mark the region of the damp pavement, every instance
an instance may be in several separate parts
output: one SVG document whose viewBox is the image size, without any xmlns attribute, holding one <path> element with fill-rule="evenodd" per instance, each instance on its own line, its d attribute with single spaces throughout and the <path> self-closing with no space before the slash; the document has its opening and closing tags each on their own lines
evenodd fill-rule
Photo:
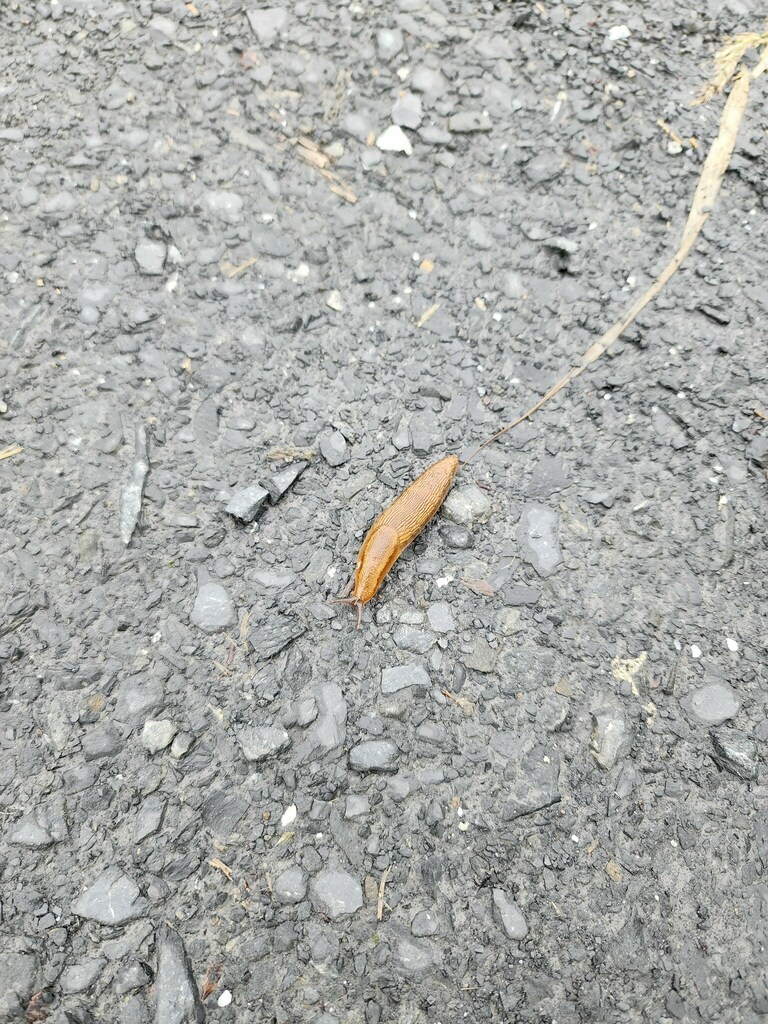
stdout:
<svg viewBox="0 0 768 1024">
<path fill-rule="evenodd" d="M 472 449 L 533 402 L 644 289 L 675 247 L 720 106 L 691 107 L 722 36 L 755 28 L 738 4 L 575 5 L 401 0 L 392 4 L 284 4 L 11 0 L 1 5 L 0 451 L 23 449 L 0 460 L 0 1020 L 182 1024 L 194 1021 L 405 1022 L 762 1021 L 768 1011 L 766 955 L 766 495 L 767 441 L 765 83 L 758 81 L 715 212 L 684 268 L 606 359 L 462 471 L 443 512 L 397 564 L 356 630 L 354 610 L 326 602 L 345 590 L 362 536 L 381 507 L 433 460 Z"/>
</svg>

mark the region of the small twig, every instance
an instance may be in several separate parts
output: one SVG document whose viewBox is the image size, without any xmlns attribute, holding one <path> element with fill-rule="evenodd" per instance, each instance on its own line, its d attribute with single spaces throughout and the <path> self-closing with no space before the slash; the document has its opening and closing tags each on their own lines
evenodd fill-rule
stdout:
<svg viewBox="0 0 768 1024">
<path fill-rule="evenodd" d="M 583 353 L 578 364 L 570 368 L 538 401 L 512 422 L 499 430 L 487 440 L 466 460 L 465 464 L 488 445 L 532 416 L 546 403 L 580 375 L 609 349 L 635 320 L 642 311 L 661 291 L 689 254 L 712 210 L 724 176 L 728 168 L 749 95 L 750 73 L 743 70 L 735 80 L 722 115 L 720 128 L 704 163 L 678 249 L 652 284 L 636 301 L 625 315 L 619 320 Z"/>
<path fill-rule="evenodd" d="M 379 884 L 377 906 L 377 921 L 381 922 L 383 919 L 385 904 L 384 896 L 385 888 L 391 869 L 391 865 L 388 865 L 384 870 Z M 388 904 L 386 909 L 389 909 Z"/>
<path fill-rule="evenodd" d="M 0 460 L 12 457 L 22 452 L 23 448 L 17 444 L 13 444 L 0 451 Z"/>
</svg>

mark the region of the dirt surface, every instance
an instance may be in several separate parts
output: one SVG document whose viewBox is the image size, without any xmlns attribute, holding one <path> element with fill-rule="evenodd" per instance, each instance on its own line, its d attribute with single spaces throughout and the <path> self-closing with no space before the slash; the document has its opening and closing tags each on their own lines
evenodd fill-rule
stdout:
<svg viewBox="0 0 768 1024">
<path fill-rule="evenodd" d="M 379 509 L 435 459 L 472 448 L 540 395 L 651 281 L 675 247 L 722 102 L 691 109 L 724 34 L 761 27 L 743 4 L 566 5 L 486 2 L 300 3 L 265 10 L 233 1 L 6 0 L 0 5 L 2 125 L 0 253 L 0 449 L 23 448 L 0 461 L 0 1020 L 67 1022 L 393 1022 L 762 1021 L 768 1016 L 766 762 L 766 471 L 768 455 L 766 87 L 758 81 L 718 206 L 686 266 L 612 353 L 536 416 L 462 470 L 442 514 L 395 567 L 357 630 L 351 609 L 326 603 L 347 584 L 361 539 Z"/>
</svg>

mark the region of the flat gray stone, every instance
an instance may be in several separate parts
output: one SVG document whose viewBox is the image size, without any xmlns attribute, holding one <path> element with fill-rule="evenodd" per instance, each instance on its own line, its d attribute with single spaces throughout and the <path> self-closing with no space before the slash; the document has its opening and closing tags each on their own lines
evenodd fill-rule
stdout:
<svg viewBox="0 0 768 1024">
<path fill-rule="evenodd" d="M 393 636 L 396 646 L 402 650 L 419 655 L 424 655 L 436 644 L 436 637 L 431 633 L 405 624 L 397 627 Z"/>
<path fill-rule="evenodd" d="M 65 969 L 60 979 L 62 990 L 67 994 L 76 994 L 88 991 L 98 978 L 108 961 L 102 956 L 82 961 Z"/>
<path fill-rule="evenodd" d="M 168 719 L 161 720 L 149 720 L 145 722 L 141 739 L 142 745 L 152 754 L 159 752 L 170 745 L 177 731 L 177 726 Z"/>
<path fill-rule="evenodd" d="M 265 47 L 271 47 L 285 27 L 289 11 L 285 8 L 264 8 L 246 11 L 249 23 L 260 44 Z"/>
<path fill-rule="evenodd" d="M 260 485 L 252 485 L 235 492 L 225 508 L 226 512 L 241 522 L 247 524 L 253 522 L 263 511 L 266 503 L 270 497 L 270 492 Z"/>
<path fill-rule="evenodd" d="M 167 250 L 165 244 L 159 240 L 145 239 L 137 244 L 134 252 L 134 256 L 142 274 L 150 276 L 162 275 L 165 264 Z"/>
<path fill-rule="evenodd" d="M 370 802 L 368 796 L 364 795 L 348 795 L 346 799 L 345 810 L 345 818 L 353 818 L 368 813 L 370 809 Z"/>
<path fill-rule="evenodd" d="M 312 901 L 315 909 L 334 919 L 352 915 L 362 906 L 363 900 L 362 886 L 358 880 L 343 870 L 323 870 L 313 879 L 311 887 Z"/>
<path fill-rule="evenodd" d="M 249 641 L 254 651 L 257 660 L 266 660 L 275 656 L 283 650 L 306 631 L 306 626 L 299 620 L 286 615 L 280 615 L 270 614 L 266 622 L 253 628 L 249 635 Z"/>
<path fill-rule="evenodd" d="M 281 751 L 289 746 L 291 742 L 290 737 L 286 730 L 280 727 L 265 726 L 261 727 L 247 727 L 239 732 L 237 738 L 244 756 L 249 762 L 259 762 L 274 756 Z"/>
<path fill-rule="evenodd" d="M 269 494 L 270 503 L 275 504 L 286 494 L 308 466 L 307 462 L 297 462 L 278 472 L 264 478 L 260 481 Z"/>
<path fill-rule="evenodd" d="M 331 431 L 321 434 L 319 440 L 319 446 L 321 455 L 331 467 L 337 467 L 349 460 L 350 454 L 345 437 L 340 431 Z"/>
<path fill-rule="evenodd" d="M 428 937 L 434 935 L 438 930 L 438 922 L 435 914 L 429 911 L 421 911 L 415 914 L 411 922 L 411 933 L 417 937 Z"/>
<path fill-rule="evenodd" d="M 524 917 L 518 905 L 508 898 L 507 894 L 501 888 L 494 888 L 492 896 L 495 916 L 508 938 L 517 941 L 524 939 L 528 932 L 528 927 Z"/>
<path fill-rule="evenodd" d="M 208 581 L 199 586 L 192 614 L 191 621 L 205 632 L 211 634 L 225 630 L 234 626 L 237 621 L 236 610 L 233 602 L 227 591 L 220 583 L 213 581 Z"/>
<path fill-rule="evenodd" d="M 448 120 L 448 127 L 449 131 L 457 134 L 466 134 L 480 132 L 488 132 L 492 130 L 493 126 L 489 117 L 481 111 L 466 111 L 451 116 Z"/>
<path fill-rule="evenodd" d="M 173 929 L 164 926 L 160 932 L 157 961 L 158 965 L 155 987 L 156 995 L 155 1024 L 204 1024 L 206 1015 L 198 993 L 198 986 L 194 971 L 181 938 Z"/>
<path fill-rule="evenodd" d="M 34 814 L 29 813 L 22 816 L 8 832 L 8 841 L 13 844 L 33 848 L 41 849 L 54 844 L 54 839 L 46 828 L 38 822 Z"/>
<path fill-rule="evenodd" d="M 273 895 L 278 902 L 288 905 L 299 903 L 305 898 L 307 891 L 307 876 L 300 866 L 294 865 L 282 872 L 273 883 L 272 890 Z"/>
<path fill-rule="evenodd" d="M 349 756 L 350 766 L 353 770 L 361 772 L 395 772 L 397 768 L 397 762 L 401 752 L 395 743 L 389 740 L 366 740 L 359 743 L 351 749 Z"/>
<path fill-rule="evenodd" d="M 429 689 L 431 681 L 427 671 L 420 663 L 410 663 L 405 665 L 386 668 L 382 670 L 381 688 L 383 693 L 390 694 L 409 687 L 424 689 Z"/>
<path fill-rule="evenodd" d="M 455 628 L 455 623 L 452 610 L 448 604 L 444 602 L 437 602 L 429 607 L 427 611 L 427 618 L 432 629 L 436 632 L 442 634 L 452 632 Z"/>
<path fill-rule="evenodd" d="M 700 722 L 707 725 L 718 725 L 736 715 L 740 708 L 740 702 L 736 693 L 729 685 L 722 683 L 712 683 L 701 688 L 693 693 L 686 703 L 686 707 L 695 718 Z"/>
<path fill-rule="evenodd" d="M 0 977 L 2 984 L 0 991 L 0 1021 L 20 1021 L 29 1020 L 25 1013 L 30 998 L 36 990 L 37 986 L 38 965 L 37 958 L 33 953 L 0 950 Z"/>
<path fill-rule="evenodd" d="M 72 910 L 78 916 L 107 925 L 117 925 L 143 915 L 147 908 L 147 900 L 141 896 L 138 885 L 118 868 L 113 866 L 106 869 L 89 885 L 73 905 Z"/>
<path fill-rule="evenodd" d="M 405 91 L 398 98 L 393 106 L 392 113 L 392 121 L 394 125 L 415 129 L 419 127 L 423 116 L 422 102 L 420 97 L 411 92 Z"/>
<path fill-rule="evenodd" d="M 562 561 L 562 555 L 558 540 L 559 514 L 553 510 L 541 504 L 535 503 L 525 506 L 516 533 L 517 539 L 523 559 L 531 565 L 539 576 L 548 577 L 554 573 Z"/>
<path fill-rule="evenodd" d="M 241 196 L 233 192 L 221 190 L 212 190 L 205 193 L 203 197 L 204 204 L 211 215 L 227 223 L 237 223 L 240 219 L 244 203 Z"/>
<path fill-rule="evenodd" d="M 376 32 L 376 43 L 377 53 L 380 58 L 384 60 L 388 60 L 396 56 L 402 51 L 404 44 L 403 33 L 398 29 L 382 29 Z"/>
<path fill-rule="evenodd" d="M 600 767 L 606 770 L 613 768 L 615 764 L 630 752 L 632 741 L 632 735 L 623 713 L 620 709 L 608 706 L 592 714 L 593 726 L 590 741 L 590 750 L 595 760 Z"/>
</svg>

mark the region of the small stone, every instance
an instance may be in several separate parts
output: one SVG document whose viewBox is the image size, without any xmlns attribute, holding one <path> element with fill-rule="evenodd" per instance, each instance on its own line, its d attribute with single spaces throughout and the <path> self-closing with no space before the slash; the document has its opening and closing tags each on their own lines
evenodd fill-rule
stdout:
<svg viewBox="0 0 768 1024">
<path fill-rule="evenodd" d="M 686 704 L 687 708 L 693 716 L 703 723 L 709 725 L 718 725 L 736 715 L 740 707 L 740 703 L 734 690 L 726 684 L 720 683 L 712 683 L 694 692 Z"/>
<path fill-rule="evenodd" d="M 180 732 L 174 739 L 171 746 L 171 753 L 173 757 L 179 759 L 185 755 L 191 748 L 194 743 L 194 737 L 191 733 L 185 732 Z"/>
<path fill-rule="evenodd" d="M 102 957 L 96 957 L 71 966 L 65 969 L 60 979 L 60 984 L 65 994 L 77 994 L 87 991 L 95 982 L 107 964 L 107 960 Z"/>
<path fill-rule="evenodd" d="M 269 493 L 270 504 L 276 504 L 287 492 L 301 475 L 307 467 L 308 463 L 304 462 L 297 462 L 278 472 L 260 481 Z"/>
<path fill-rule="evenodd" d="M 39 193 L 37 189 L 32 186 L 27 186 L 20 189 L 18 195 L 18 199 L 19 205 L 23 208 L 27 208 L 36 204 L 39 199 Z"/>
<path fill-rule="evenodd" d="M 411 922 L 411 933 L 417 937 L 428 937 L 437 933 L 438 929 L 438 923 L 434 914 L 427 911 L 421 911 L 415 914 Z"/>
<path fill-rule="evenodd" d="M 730 638 L 726 638 L 726 645 L 728 650 L 732 653 L 738 652 L 738 643 L 736 639 Z"/>
<path fill-rule="evenodd" d="M 455 550 L 465 550 L 471 548 L 474 542 L 473 536 L 470 530 L 465 527 L 449 523 L 441 524 L 440 532 L 443 539 L 447 546 Z"/>
<path fill-rule="evenodd" d="M 499 630 L 505 636 L 510 636 L 515 634 L 522 628 L 520 608 L 506 607 L 500 611 L 498 618 Z"/>
<path fill-rule="evenodd" d="M 8 840 L 11 844 L 24 846 L 33 849 L 41 849 L 53 844 L 54 840 L 47 830 L 40 824 L 32 814 L 24 814 L 11 829 L 8 835 Z"/>
<path fill-rule="evenodd" d="M 418 128 L 421 122 L 423 114 L 421 98 L 410 92 L 403 92 L 398 98 L 392 109 L 392 124 L 414 129 Z"/>
<path fill-rule="evenodd" d="M 747 452 L 750 459 L 762 468 L 768 468 L 768 433 L 764 436 L 759 436 L 754 439 L 749 446 Z"/>
<path fill-rule="evenodd" d="M 758 771 L 758 753 L 757 744 L 743 732 L 725 727 L 721 727 L 712 730 L 710 734 L 714 750 L 713 758 L 719 767 L 745 781 L 751 781 L 757 779 Z"/>
<path fill-rule="evenodd" d="M 228 629 L 235 625 L 237 621 L 235 606 L 226 589 L 219 583 L 212 581 L 208 581 L 199 586 L 197 595 L 191 617 L 192 623 L 200 628 L 206 633 L 211 634 Z"/>
<path fill-rule="evenodd" d="M 343 870 L 323 870 L 314 879 L 311 887 L 312 901 L 316 909 L 332 919 L 353 915 L 362 906 L 363 900 L 362 886 L 358 880 Z"/>
<path fill-rule="evenodd" d="M 384 694 L 391 694 L 403 689 L 410 687 L 422 689 L 429 689 L 431 682 L 428 672 L 421 664 L 413 662 L 406 665 L 389 667 L 382 670 L 381 689 Z"/>
<path fill-rule="evenodd" d="M 449 493 L 443 505 L 444 514 L 458 524 L 468 527 L 487 516 L 491 508 L 491 502 L 485 493 L 475 484 L 470 484 L 453 490 Z"/>
<path fill-rule="evenodd" d="M 297 806 L 294 804 L 290 804 L 281 817 L 281 826 L 284 830 L 288 828 L 296 821 L 298 813 Z"/>
<path fill-rule="evenodd" d="M 37 987 L 38 965 L 36 956 L 32 953 L 12 951 L 6 948 L 0 948 L 0 979 L 2 979 L 2 990 L 0 990 L 0 1020 L 5 1022 L 30 1020 L 30 1015 L 24 1012 L 28 1007 L 29 1001 Z M 9 935 L 7 927 L 3 930 Z"/>
<path fill-rule="evenodd" d="M 398 125 L 391 125 L 377 137 L 376 142 L 377 148 L 385 152 L 401 152 L 409 156 L 413 153 L 411 142 Z"/>
<path fill-rule="evenodd" d="M 335 311 L 342 312 L 344 309 L 341 293 L 337 290 L 332 290 L 326 298 L 326 305 Z"/>
<path fill-rule="evenodd" d="M 242 197 L 233 192 L 225 191 L 209 191 L 204 194 L 204 203 L 210 214 L 227 223 L 237 223 L 240 219 L 244 203 Z"/>
<path fill-rule="evenodd" d="M 96 760 L 106 757 L 113 757 L 122 750 L 123 744 L 122 736 L 113 725 L 108 724 L 96 727 L 82 737 L 81 742 L 84 757 L 86 761 Z"/>
<path fill-rule="evenodd" d="M 539 576 L 548 577 L 554 573 L 562 561 L 562 555 L 558 540 L 559 514 L 542 504 L 534 503 L 525 506 L 516 532 L 517 541 L 520 546 L 523 559 L 532 565 Z"/>
<path fill-rule="evenodd" d="M 408 974 L 419 974 L 433 967 L 436 959 L 436 951 L 429 944 L 414 942 L 404 934 L 397 938 L 394 948 L 394 954 L 401 970 Z"/>
<path fill-rule="evenodd" d="M 291 744 L 290 736 L 284 728 L 263 726 L 265 727 L 248 727 L 240 731 L 237 738 L 245 758 L 250 762 L 259 762 L 274 756 Z"/>
<path fill-rule="evenodd" d="M 552 181 L 560 176 L 563 169 L 561 165 L 548 154 L 543 154 L 533 158 L 524 165 L 523 170 L 527 178 L 535 184 L 540 184 Z"/>
<path fill-rule="evenodd" d="M 225 509 L 227 513 L 242 522 L 247 524 L 253 522 L 263 510 L 266 502 L 270 496 L 270 492 L 259 485 L 252 485 L 235 492 Z"/>
<path fill-rule="evenodd" d="M 305 898 L 307 890 L 307 876 L 300 866 L 291 866 L 279 875 L 272 885 L 272 894 L 278 902 L 288 905 L 299 903 Z"/>
<path fill-rule="evenodd" d="M 501 888 L 494 888 L 492 895 L 495 916 L 509 939 L 519 941 L 525 938 L 528 932 L 528 927 L 524 917 L 518 905 L 509 899 L 506 893 Z"/>
<path fill-rule="evenodd" d="M 345 819 L 353 818 L 368 813 L 370 809 L 370 804 L 368 796 L 364 795 L 348 795 L 346 799 L 345 812 Z"/>
<path fill-rule="evenodd" d="M 464 663 L 466 668 L 475 671 L 486 674 L 494 672 L 498 655 L 498 651 L 490 646 L 487 640 L 483 637 L 479 637 L 475 642 L 474 650 L 466 657 Z"/>
<path fill-rule="evenodd" d="M 288 16 L 288 10 L 284 8 L 264 8 L 262 9 L 250 10 L 246 12 L 249 23 L 260 44 L 265 47 L 271 47 L 285 27 Z"/>
<path fill-rule="evenodd" d="M 177 727 L 169 720 L 149 720 L 145 722 L 141 739 L 142 744 L 150 754 L 155 754 L 169 746 L 177 733 Z"/>
<path fill-rule="evenodd" d="M 296 722 L 301 728 L 305 728 L 314 722 L 318 715 L 318 709 L 315 697 L 306 697 L 296 702 L 295 708 L 296 712 Z"/>
<path fill-rule="evenodd" d="M 381 29 L 376 34 L 376 43 L 378 56 L 384 60 L 389 60 L 397 55 L 402 51 L 404 44 L 403 33 L 398 29 L 391 30 L 385 29 Z"/>
<path fill-rule="evenodd" d="M 447 633 L 452 632 L 455 628 L 455 624 L 453 614 L 449 605 L 444 602 L 437 602 L 429 607 L 427 614 L 428 620 L 431 627 L 435 632 L 442 633 Z"/>
<path fill-rule="evenodd" d="M 150 276 L 162 275 L 164 269 L 167 252 L 166 245 L 161 241 L 149 239 L 144 239 L 137 244 L 134 254 L 137 263 L 142 274 Z"/>
<path fill-rule="evenodd" d="M 249 641 L 258 660 L 265 660 L 273 657 L 288 646 L 306 631 L 306 627 L 298 620 L 285 615 L 271 615 L 265 623 L 255 628 L 249 636 Z"/>
<path fill-rule="evenodd" d="M 142 915 L 146 910 L 147 902 L 140 894 L 138 885 L 118 868 L 113 866 L 106 869 L 90 884 L 75 902 L 72 908 L 75 915 L 107 925 L 115 925 L 124 923 Z"/>
<path fill-rule="evenodd" d="M 448 127 L 449 131 L 457 134 L 466 134 L 480 132 L 488 132 L 492 130 L 493 126 L 489 117 L 486 113 L 477 111 L 466 111 L 451 116 L 448 120 Z"/>
<path fill-rule="evenodd" d="M 590 742 L 590 749 L 599 767 L 609 770 L 620 760 L 628 754 L 631 748 L 632 738 L 631 733 L 621 710 L 608 706 L 592 714 L 593 726 Z"/>
<path fill-rule="evenodd" d="M 217 1001 L 217 1005 L 221 1007 L 225 1007 L 231 1004 L 232 1000 L 232 995 L 231 991 L 225 989 L 218 997 Z"/>
<path fill-rule="evenodd" d="M 434 635 L 423 630 L 418 629 L 410 625 L 405 624 L 397 627 L 393 636 L 396 646 L 402 650 L 419 655 L 424 655 L 433 647 L 436 641 Z"/>
<path fill-rule="evenodd" d="M 440 70 L 423 65 L 415 67 L 410 79 L 410 86 L 413 91 L 425 94 L 442 95 L 447 89 L 447 80 Z"/>
<path fill-rule="evenodd" d="M 625 25 L 617 25 L 609 28 L 607 35 L 608 40 L 612 42 L 620 41 L 629 38 L 631 35 L 631 30 Z"/>
<path fill-rule="evenodd" d="M 345 437 L 340 431 L 335 430 L 323 433 L 320 437 L 319 442 L 320 453 L 327 463 L 332 467 L 337 467 L 349 460 L 350 454 Z"/>
<path fill-rule="evenodd" d="M 389 740 L 366 740 L 359 743 L 352 748 L 349 755 L 350 766 L 353 770 L 361 772 L 393 772 L 397 770 L 397 762 L 401 752 L 395 743 Z"/>
<path fill-rule="evenodd" d="M 160 929 L 158 948 L 158 966 L 155 986 L 156 998 L 155 1024 L 204 1024 L 206 1015 L 198 993 L 198 987 L 193 968 L 181 938 L 173 929 L 165 926 Z"/>
</svg>

